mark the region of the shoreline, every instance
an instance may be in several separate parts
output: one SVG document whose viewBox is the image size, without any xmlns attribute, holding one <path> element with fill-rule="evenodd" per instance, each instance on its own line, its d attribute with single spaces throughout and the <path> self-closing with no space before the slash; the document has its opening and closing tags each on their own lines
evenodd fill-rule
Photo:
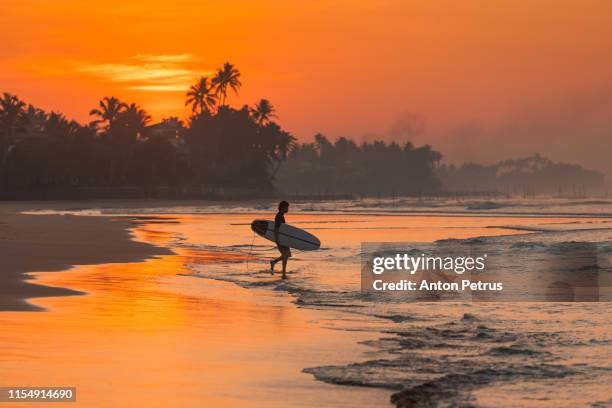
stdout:
<svg viewBox="0 0 612 408">
<path fill-rule="evenodd" d="M 67 270 L 76 265 L 140 262 L 157 255 L 172 254 L 169 249 L 133 240 L 130 231 L 132 220 L 106 217 L 81 217 L 57 215 L 24 215 L 19 213 L 24 207 L 19 208 L 17 203 L 0 205 L 0 257 L 3 261 L 0 270 L 0 311 L 40 311 L 45 309 L 29 303 L 28 299 L 40 297 L 80 295 L 84 293 L 72 289 L 42 285 L 32 281 L 31 272 L 58 272 Z"/>
<path fill-rule="evenodd" d="M 0 202 L 0 256 L 3 262 L 0 272 L 0 311 L 40 311 L 45 309 L 28 302 L 28 298 L 81 295 L 85 293 L 72 289 L 38 284 L 30 274 L 34 272 L 56 272 L 65 271 L 77 265 L 142 262 L 154 256 L 174 254 L 170 248 L 134 240 L 131 230 L 144 214 L 120 215 L 80 215 L 44 213 L 64 210 L 69 212 L 95 208 L 109 208 L 124 207 L 128 209 L 139 208 L 171 208 L 177 205 L 205 206 L 216 204 L 209 201 L 197 201 L 185 202 L 157 200 L 95 200 L 91 201 L 52 201 Z M 394 216 L 460 217 L 547 218 L 554 214 L 506 214 L 493 212 L 489 214 L 449 212 L 442 214 L 433 211 L 414 212 L 390 212 L 383 215 Z M 524 232 L 535 232 L 541 230 L 516 226 L 488 226 L 490 227 Z M 346 216 L 382 215 L 366 211 L 357 213 L 340 211 L 335 214 Z M 590 218 L 607 219 L 606 215 L 596 214 L 572 214 L 572 218 Z M 307 211 L 310 215 L 319 213 Z M 260 202 L 256 200 L 248 203 Z"/>
<path fill-rule="evenodd" d="M 274 292 L 252 291 L 229 282 L 185 277 L 177 274 L 189 261 L 206 264 L 222 254 L 205 249 L 198 253 L 180 246 L 171 248 L 174 255 L 154 257 L 141 263 L 80 265 L 57 274 L 43 272 L 35 274 L 41 284 L 73 287 L 88 293 L 81 297 L 46 297 L 35 302 L 53 313 L 53 318 L 44 313 L 0 313 L 0 322 L 9 333 L 4 343 L 9 355 L 2 367 L 12 380 L 21 384 L 37 383 L 50 372 L 57 381 L 79 387 L 79 406 L 146 405 L 176 405 L 176 395 L 181 395 L 180 406 L 214 405 L 223 406 L 238 404 L 247 407 L 296 407 L 315 404 L 325 408 L 343 406 L 347 400 L 356 398 L 355 407 L 388 406 L 391 391 L 372 387 L 341 387 L 321 381 L 302 371 L 304 367 L 360 361 L 369 350 L 362 342 L 375 341 L 375 332 L 339 331 L 330 336 L 328 321 L 336 317 L 335 311 L 321 311 L 296 307 L 290 294 Z M 139 221 L 137 217 L 128 217 L 123 220 L 137 220 L 137 226 L 131 230 L 135 240 L 161 245 L 180 223 L 157 222 L 153 219 Z M 99 382 L 99 372 L 113 372 L 109 382 Z M 129 394 L 130 390 L 137 389 L 147 383 L 148 393 Z M 177 370 L 187 381 L 174 381 Z M 114 224 L 115 217 L 102 217 L 105 222 Z M 89 364 L 71 364 L 67 357 Z M 284 395 L 287 389 L 291 389 L 291 397 Z M 151 370 L 151 365 L 165 369 Z M 33 357 L 23 359 L 24 352 Z M 32 342 L 25 342 L 35 333 Z"/>
<path fill-rule="evenodd" d="M 62 382 L 84 388 L 81 402 L 88 406 L 115 405 L 117 397 L 97 381 L 99 371 L 118 373 L 112 389 L 129 390 L 146 382 L 154 392 L 147 402 L 169 401 L 177 393 L 194 397 L 182 400 L 182 406 L 200 406 L 203 399 L 217 406 L 240 400 L 246 406 L 303 406 L 304 401 L 326 401 L 329 406 L 342 406 L 343 401 L 358 398 L 363 406 L 387 406 L 391 397 L 396 406 L 436 403 L 428 389 L 438 390 L 451 403 L 496 391 L 499 378 L 475 378 L 480 387 L 470 388 L 452 381 L 456 375 L 472 375 L 471 369 L 483 365 L 492 371 L 513 369 L 503 364 L 522 358 L 535 370 L 543 369 L 541 358 L 564 357 L 554 336 L 557 325 L 546 328 L 551 335 L 545 348 L 532 343 L 530 333 L 542 330 L 538 322 L 547 320 L 549 309 L 534 309 L 521 330 L 513 329 L 506 311 L 480 305 L 455 306 L 442 304 L 430 310 L 426 304 L 412 304 L 409 311 L 399 308 L 364 315 L 364 319 L 344 319 L 353 310 L 351 290 L 342 286 L 353 267 L 342 260 L 355 252 L 359 240 L 375 238 L 378 230 L 363 229 L 365 220 L 350 221 L 353 234 L 347 235 L 343 225 L 327 229 L 330 219 L 343 224 L 334 214 L 323 216 L 310 213 L 294 214 L 293 221 L 308 223 L 338 253 L 335 265 L 324 253 L 299 259 L 294 272 L 306 280 L 277 281 L 264 267 L 254 266 L 245 273 L 239 263 L 251 239 L 247 221 L 252 213 L 237 213 L 231 218 L 217 214 L 159 215 L 145 214 L 93 216 L 15 214 L 35 206 L 24 202 L 18 209 L 0 205 L 0 240 L 11 240 L 13 250 L 21 245 L 40 263 L 48 263 L 28 284 L 44 292 L 36 307 L 21 299 L 22 310 L 52 310 L 53 319 L 43 313 L 0 313 L 8 333 L 6 345 L 11 354 L 6 367 L 16 381 L 23 384 L 40 380 L 42 370 L 61 373 Z M 433 231 L 426 239 L 465 239 L 477 233 L 494 236 L 507 230 L 491 230 L 488 220 L 444 220 L 428 217 L 402 221 L 412 228 L 399 230 L 397 237 L 423 237 L 424 231 Z M 428 378 L 422 388 L 411 367 L 442 373 L 449 369 L 450 381 Z M 23 269 L 29 260 L 25 253 L 0 253 L 17 259 L 15 264 Z M 448 350 L 448 365 L 431 360 L 440 350 Z M 92 364 L 61 366 L 64 356 Z M 589 311 L 579 309 L 571 319 L 587 319 Z M 288 388 L 297 393 L 293 399 L 278 398 Z M 394 228 L 394 220 L 380 226 L 387 235 Z M 470 365 L 451 364 L 455 353 Z M 157 365 L 171 370 L 149 370 L 151 360 Z M 384 384 L 400 384 L 402 391 L 395 392 Z M 325 291 L 325 285 L 339 285 L 334 293 Z M 73 211 L 75 203 L 67 202 L 60 206 Z M 176 384 L 175 374 L 190 381 Z M 87 297 L 55 297 L 84 293 Z M 33 278 L 23 271 L 19 279 Z M 169 256 L 154 256 L 168 250 Z M 512 310 L 524 312 L 521 304 Z M 600 339 L 594 331 L 588 338 Z M 521 371 L 513 373 L 522 382 Z M 62 275 L 48 273 L 61 269 Z M 77 292 L 54 285 L 82 290 Z"/>
</svg>

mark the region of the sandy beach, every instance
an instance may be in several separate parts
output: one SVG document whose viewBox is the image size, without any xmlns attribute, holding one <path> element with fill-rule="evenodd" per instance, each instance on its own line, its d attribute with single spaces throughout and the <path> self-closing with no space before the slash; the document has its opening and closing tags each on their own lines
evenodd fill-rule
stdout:
<svg viewBox="0 0 612 408">
<path fill-rule="evenodd" d="M 15 246 L 3 246 L 3 250 L 13 258 L 10 271 L 4 268 L 6 279 L 18 288 L 4 298 L 0 322 L 5 331 L 0 339 L 6 352 L 0 362 L 0 375 L 17 385 L 75 384 L 77 388 L 77 406 L 96 407 L 145 405 L 150 407 L 181 406 L 233 406 L 272 407 L 303 406 L 370 406 L 389 399 L 389 391 L 370 388 L 360 390 L 339 388 L 316 380 L 301 370 L 310 364 L 345 363 L 357 358 L 368 349 L 354 341 L 373 339 L 372 333 L 338 333 L 329 337 L 331 316 L 294 307 L 290 295 L 279 293 L 266 297 L 230 283 L 178 277 L 187 262 L 209 262 L 220 257 L 218 253 L 165 248 L 174 235 L 164 230 L 179 225 L 172 217 L 84 217 L 65 215 L 18 215 L 17 211 L 87 208 L 92 205 L 80 203 L 51 203 L 45 204 L 10 204 L 3 207 L 3 224 L 13 229 L 12 240 Z M 21 258 L 27 251 L 15 252 L 17 245 L 37 251 L 36 263 Z M 136 208 L 134 202 L 122 204 Z"/>
<path fill-rule="evenodd" d="M 115 262 L 132 262 L 142 260 L 155 255 L 168 254 L 168 250 L 132 240 L 128 228 L 132 225 L 130 220 L 111 220 L 101 217 L 81 217 L 50 215 L 35 216 L 23 215 L 18 213 L 31 207 L 40 208 L 54 207 L 42 205 L 3 203 L 0 207 L 0 257 L 2 261 L 0 272 L 0 310 L 40 310 L 35 306 L 25 302 L 24 298 L 30 298 L 80 294 L 67 288 L 50 287 L 26 281 L 30 272 L 48 272 L 65 270 L 75 265 L 97 264 Z"/>
</svg>

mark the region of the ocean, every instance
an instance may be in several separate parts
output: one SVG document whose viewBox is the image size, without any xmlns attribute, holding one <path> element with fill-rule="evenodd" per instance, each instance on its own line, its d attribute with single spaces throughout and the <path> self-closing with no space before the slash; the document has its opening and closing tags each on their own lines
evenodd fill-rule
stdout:
<svg viewBox="0 0 612 408">
<path fill-rule="evenodd" d="M 269 260 L 278 254 L 272 243 L 254 235 L 249 224 L 255 218 L 273 219 L 276 205 L 270 202 L 145 207 L 139 206 L 114 207 L 112 202 L 100 207 L 37 212 L 79 215 L 100 215 L 133 218 L 135 239 L 168 247 L 176 252 L 181 261 L 162 283 L 170 291 L 188 291 L 191 298 L 205 295 L 207 282 L 225 282 L 255 294 L 253 299 L 286 296 L 292 308 L 307 310 L 324 330 L 316 334 L 333 337 L 340 333 L 347 349 L 359 348 L 350 361 L 303 361 L 299 374 L 340 388 L 349 396 L 352 390 L 385 390 L 376 394 L 382 407 L 391 403 L 405 407 L 612 407 L 612 333 L 609 279 L 612 262 L 612 200 L 600 199 L 508 199 L 489 201 L 467 200 L 369 199 L 292 204 L 286 222 L 312 232 L 322 240 L 320 251 L 293 252 L 286 281 L 269 271 Z M 500 254 L 496 271 L 510 273 L 521 283 L 536 278 L 543 265 L 556 265 L 560 253 L 571 255 L 588 248 L 589 258 L 567 274 L 598 273 L 599 301 L 558 301 L 534 302 L 520 296 L 502 301 L 470 299 L 421 299 L 409 296 L 380 297 L 362 293 L 361 271 L 365 243 L 397 243 L 407 251 L 451 243 L 464 247 L 486 247 L 488 252 Z"/>
</svg>

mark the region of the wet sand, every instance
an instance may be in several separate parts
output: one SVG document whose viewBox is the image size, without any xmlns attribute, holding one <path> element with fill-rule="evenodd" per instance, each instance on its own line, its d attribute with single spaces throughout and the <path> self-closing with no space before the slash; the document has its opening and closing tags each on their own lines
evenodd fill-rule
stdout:
<svg viewBox="0 0 612 408">
<path fill-rule="evenodd" d="M 375 319 L 350 311 L 300 305 L 277 278 L 261 270 L 270 251 L 254 252 L 251 258 L 249 221 L 264 214 L 165 214 L 152 218 L 145 213 L 129 217 L 15 216 L 5 207 L 1 218 L 4 225 L 22 229 L 15 237 L 32 253 L 39 271 L 31 274 L 36 284 L 24 283 L 23 296 L 32 296 L 28 286 L 40 286 L 51 294 L 86 294 L 82 296 L 39 297 L 26 303 L 15 297 L 12 303 L 50 311 L 46 313 L 0 312 L 0 343 L 3 347 L 0 370 L 3 386 L 77 386 L 77 403 L 65 406 L 107 407 L 139 406 L 342 407 L 389 406 L 392 389 L 332 385 L 317 380 L 303 369 L 321 366 L 340 367 L 328 381 L 334 384 L 364 384 L 380 378 L 368 362 L 398 357 L 374 345 L 395 324 L 387 319 Z M 458 239 L 484 235 L 526 234 L 504 228 L 490 228 L 491 218 L 425 217 L 291 213 L 291 222 L 314 230 L 328 248 L 315 254 L 299 254 L 292 262 L 289 282 L 336 290 L 354 282 L 356 267 L 341 260 L 353 253 L 362 240 L 430 241 L 451 237 Z M 464 310 L 409 305 L 416 318 L 436 314 L 424 323 L 429 328 L 439 317 L 459 319 Z M 574 219 L 540 219 L 515 217 L 493 225 L 519 224 L 537 226 L 578 221 Z M 8 257 L 28 258 L 14 243 Z M 48 273 L 74 264 L 81 265 L 61 273 Z M 54 203 L 51 208 L 71 208 L 74 204 Z M 362 370 L 365 376 L 351 377 L 353 367 Z M 131 227 L 136 241 L 130 241 L 126 227 Z M 14 271 L 27 261 L 16 259 Z M 247 255 L 252 263 L 245 266 Z"/>
<path fill-rule="evenodd" d="M 254 292 L 229 283 L 179 276 L 187 262 L 213 262 L 224 253 L 179 249 L 176 254 L 157 256 L 140 263 L 116 263 L 75 267 L 62 273 L 37 273 L 32 276 L 51 293 L 58 287 L 68 287 L 87 295 L 67 297 L 49 297 L 30 300 L 38 307 L 46 309 L 49 313 L 0 312 L 0 343 L 4 349 L 0 364 L 0 376 L 5 386 L 67 385 L 77 387 L 77 402 L 65 406 L 104 407 L 232 406 L 249 407 L 367 407 L 388 405 L 390 391 L 371 388 L 339 387 L 323 383 L 302 372 L 304 367 L 314 364 L 343 364 L 362 358 L 370 350 L 358 342 L 375 339 L 376 333 L 335 331 L 333 322 L 338 318 L 332 313 L 296 308 L 289 294 Z M 136 239 L 164 246 L 172 236 L 166 229 L 177 227 L 170 218 L 133 225 Z M 113 217 L 78 225 L 83 228 L 117 222 Z M 113 227 L 109 227 L 107 238 L 117 238 Z M 131 252 L 142 256 L 155 253 L 151 252 Z M 43 224 L 53 218 L 42 216 Z M 72 218 L 57 217 L 64 222 Z"/>
<path fill-rule="evenodd" d="M 38 306 L 26 302 L 24 298 L 73 295 L 80 293 L 71 289 L 52 287 L 26 281 L 30 272 L 53 271 L 61 271 L 76 265 L 98 264 L 116 262 L 132 262 L 141 261 L 151 256 L 172 253 L 167 249 L 132 240 L 128 229 L 133 223 L 128 219 L 117 219 L 113 220 L 103 217 L 84 217 L 49 215 L 35 216 L 18 214 L 23 209 L 28 209 L 28 205 L 8 203 L 0 205 L 0 258 L 2 262 L 0 269 L 0 311 L 41 310 Z"/>
</svg>

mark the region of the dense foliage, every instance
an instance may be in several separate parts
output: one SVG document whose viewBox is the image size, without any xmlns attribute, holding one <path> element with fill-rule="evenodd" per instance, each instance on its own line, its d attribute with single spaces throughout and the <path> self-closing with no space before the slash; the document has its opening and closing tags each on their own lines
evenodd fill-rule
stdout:
<svg viewBox="0 0 612 408">
<path fill-rule="evenodd" d="M 273 169 L 281 163 L 294 142 L 294 138 L 273 122 L 257 122 L 246 107 L 239 110 L 223 107 L 214 115 L 206 111 L 193 117 L 188 128 L 184 132 L 189 161 L 192 165 L 192 169 L 198 183 L 215 187 L 250 189 L 257 188 L 271 191 L 272 185 Z"/>
<path fill-rule="evenodd" d="M 333 143 L 321 134 L 315 136 L 315 143 L 305 143 L 297 146 L 292 150 L 277 177 L 277 187 L 283 191 L 296 194 L 321 194 L 398 195 L 416 195 L 437 193 L 440 189 L 440 184 L 434 172 L 435 167 L 441 159 L 441 154 L 426 146 L 415 148 L 410 142 L 402 146 L 396 143 L 386 143 L 382 141 L 358 144 L 346 138 L 339 138 Z"/>
<path fill-rule="evenodd" d="M 537 154 L 529 158 L 502 161 L 491 165 L 486 165 L 471 163 L 466 163 L 459 167 L 442 165 L 437 171 L 442 183 L 443 189 L 447 191 L 474 192 L 490 191 L 511 195 L 524 195 L 551 194 L 563 196 L 583 196 L 604 191 L 605 187 L 603 174 L 599 172 L 585 169 L 579 165 L 554 162 Z"/>
<path fill-rule="evenodd" d="M 555 163 L 537 156 L 523 160 L 508 161 L 489 166 L 466 164 L 459 168 L 439 164 L 442 155 L 428 146 L 416 147 L 409 143 L 402 145 L 380 141 L 358 144 L 348 138 L 340 138 L 333 142 L 318 133 L 312 143 L 296 144 L 295 138 L 272 120 L 276 117 L 274 106 L 263 98 L 252 107 L 232 108 L 226 102 L 230 93 L 238 94 L 242 84 L 240 72 L 230 63 L 225 63 L 211 78 L 201 77 L 187 91 L 185 104 L 191 108 L 191 115 L 186 123 L 176 118 L 167 118 L 153 125 L 149 114 L 136 104 L 127 104 L 114 97 L 104 97 L 90 113 L 92 120 L 89 124 L 80 124 L 56 112 L 45 112 L 5 92 L 0 99 L 0 194 L 9 197 L 46 197 L 49 191 L 75 192 L 94 191 L 94 196 L 104 196 L 109 189 L 121 196 L 136 191 L 138 196 L 155 196 L 161 187 L 172 190 L 175 197 L 195 196 L 222 191 L 234 191 L 247 196 L 252 193 L 267 193 L 275 189 L 283 193 L 299 195 L 411 195 L 434 194 L 442 191 L 552 192 L 603 185 L 603 175 L 574 165 Z"/>
<path fill-rule="evenodd" d="M 232 64 L 227 63 L 211 78 L 201 78 L 188 90 L 186 104 L 192 107 L 192 115 L 186 124 L 176 118 L 166 118 L 159 124 L 151 125 L 151 117 L 136 104 L 127 104 L 114 97 L 104 97 L 90 113 L 93 119 L 89 124 L 82 125 L 55 112 L 46 112 L 22 101 L 14 95 L 4 93 L 0 101 L 0 190 L 9 192 L 92 188 L 137 187 L 148 195 L 158 186 L 182 187 L 193 186 L 212 188 L 224 187 L 264 191 L 271 191 L 273 174 L 294 143 L 294 138 L 270 119 L 274 116 L 274 107 L 264 98 L 252 108 L 234 109 L 226 104 L 229 91 L 238 92 L 241 86 L 240 73 Z"/>
<path fill-rule="evenodd" d="M 185 104 L 191 108 L 192 113 L 186 124 L 176 118 L 168 118 L 157 124 L 151 124 L 151 116 L 137 105 L 125 103 L 114 97 L 104 97 L 90 113 L 93 120 L 84 126 L 55 112 L 45 112 L 5 92 L 0 102 L 0 191 L 19 192 L 121 188 L 136 188 L 146 196 L 154 195 L 159 186 L 170 187 L 179 192 L 188 189 L 199 191 L 227 190 L 247 192 L 269 192 L 278 187 L 285 192 L 298 193 L 328 192 L 335 195 L 345 193 L 370 194 L 413 194 L 438 191 L 440 185 L 432 170 L 442 156 L 428 147 L 415 148 L 410 144 L 402 146 L 377 142 L 358 145 L 344 137 L 331 144 L 324 136 L 317 135 L 314 143 L 296 145 L 294 137 L 271 119 L 276 117 L 274 106 L 264 98 L 252 107 L 232 108 L 226 103 L 229 93 L 237 94 L 242 84 L 239 71 L 230 63 L 225 63 L 212 78 L 202 77 L 187 91 Z"/>
</svg>

